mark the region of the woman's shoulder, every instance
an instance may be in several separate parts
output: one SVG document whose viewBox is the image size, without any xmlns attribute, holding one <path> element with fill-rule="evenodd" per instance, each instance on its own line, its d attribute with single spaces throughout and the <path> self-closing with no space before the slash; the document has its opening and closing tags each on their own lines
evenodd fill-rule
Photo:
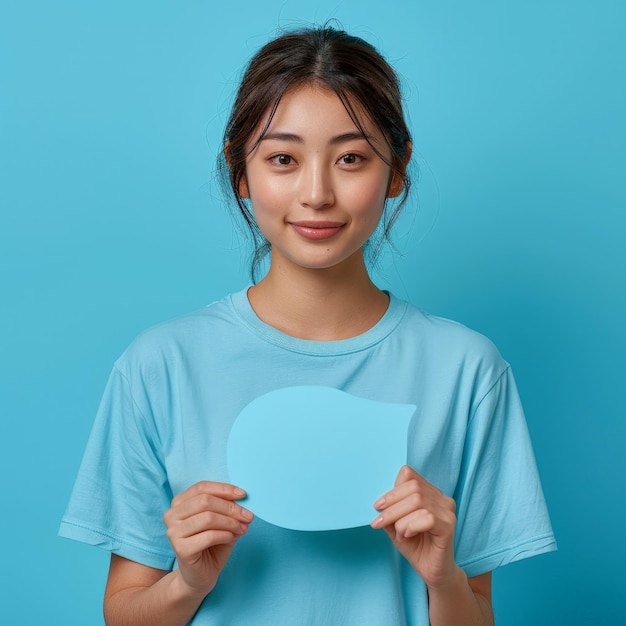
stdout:
<svg viewBox="0 0 626 626">
<path fill-rule="evenodd" d="M 118 368 L 126 367 L 145 366 L 151 363 L 166 361 L 171 363 L 178 359 L 185 359 L 191 354 L 197 353 L 218 342 L 222 342 L 239 331 L 239 320 L 232 302 L 234 294 L 230 294 L 200 308 L 153 325 L 134 338 L 116 362 Z"/>
<path fill-rule="evenodd" d="M 493 341 L 483 333 L 473 329 L 460 322 L 438 315 L 427 312 L 410 303 L 406 303 L 406 310 L 401 331 L 406 334 L 407 339 L 412 338 L 419 346 L 420 350 L 426 352 L 433 357 L 443 361 L 456 362 L 463 361 L 467 363 L 478 362 L 503 370 L 508 366 Z"/>
</svg>

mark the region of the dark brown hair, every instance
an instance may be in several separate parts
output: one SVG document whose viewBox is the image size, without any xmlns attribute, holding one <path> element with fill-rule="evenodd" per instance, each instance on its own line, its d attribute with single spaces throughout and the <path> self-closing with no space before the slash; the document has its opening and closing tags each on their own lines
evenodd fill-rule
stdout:
<svg viewBox="0 0 626 626">
<path fill-rule="evenodd" d="M 252 262 L 252 278 L 255 279 L 261 262 L 271 247 L 260 230 L 246 201 L 240 194 L 241 183 L 245 176 L 246 158 L 266 132 L 283 95 L 290 89 L 312 83 L 320 84 L 336 93 L 359 130 L 364 130 L 351 101 L 357 102 L 384 136 L 391 151 L 390 159 L 372 145 L 377 154 L 403 179 L 403 190 L 393 210 L 388 212 L 387 205 L 380 225 L 381 235 L 378 242 L 370 245 L 369 258 L 374 261 L 408 197 L 410 179 L 406 171 L 406 164 L 411 137 L 404 118 L 399 80 L 394 70 L 374 47 L 362 39 L 327 25 L 286 33 L 271 41 L 259 50 L 250 61 L 243 76 L 223 137 L 223 150 L 218 159 L 218 166 L 224 191 L 233 195 L 254 241 L 255 250 Z M 250 149 L 249 141 L 269 110 L 269 116 L 256 142 Z"/>
</svg>

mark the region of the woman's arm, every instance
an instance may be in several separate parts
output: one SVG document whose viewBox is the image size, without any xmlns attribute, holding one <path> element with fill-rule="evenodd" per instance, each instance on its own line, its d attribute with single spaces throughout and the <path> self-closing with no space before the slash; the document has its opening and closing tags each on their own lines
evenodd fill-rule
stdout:
<svg viewBox="0 0 626 626">
<path fill-rule="evenodd" d="M 189 623 L 207 594 L 212 590 L 238 539 L 246 533 L 253 515 L 234 501 L 245 496 L 243 491 L 231 485 L 205 481 L 196 484 L 174 498 L 171 507 L 164 516 L 168 537 L 176 555 L 178 568 L 171 572 L 153 568 L 113 555 L 104 600 L 105 621 L 110 626 L 183 626 Z"/>
<path fill-rule="evenodd" d="M 203 600 L 203 595 L 190 593 L 179 577 L 179 570 L 169 572 L 149 567 L 126 559 L 112 553 L 104 601 L 104 611 L 105 623 L 109 626 L 140 626 L 144 624 L 158 626 L 184 626 L 189 623 Z"/>
<path fill-rule="evenodd" d="M 462 570 L 458 567 L 457 579 L 446 587 L 434 588 L 428 587 L 429 601 L 429 613 L 432 626 L 448 625 L 479 626 L 494 626 L 494 617 L 491 600 L 491 572 L 468 579 Z"/>
<path fill-rule="evenodd" d="M 434 626 L 493 626 L 494 620 L 491 605 L 491 577 L 489 573 L 468 580 L 464 573 L 456 564 L 454 558 L 454 536 L 456 524 L 456 506 L 454 500 L 446 496 L 408 466 L 404 466 L 398 474 L 394 488 L 379 499 L 374 505 L 381 513 L 372 523 L 373 528 L 384 528 L 393 542 L 424 581 L 428 589 L 430 623 Z"/>
</svg>

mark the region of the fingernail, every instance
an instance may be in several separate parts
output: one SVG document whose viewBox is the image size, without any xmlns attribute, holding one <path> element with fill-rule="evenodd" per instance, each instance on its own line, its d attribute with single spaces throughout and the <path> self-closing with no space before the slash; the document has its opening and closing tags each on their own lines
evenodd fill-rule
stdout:
<svg viewBox="0 0 626 626">
<path fill-rule="evenodd" d="M 383 517 L 384 516 L 380 515 L 371 522 L 371 526 L 374 528 L 378 528 L 382 526 L 383 524 Z"/>
<path fill-rule="evenodd" d="M 245 534 L 248 530 L 248 525 L 243 523 L 240 523 L 240 526 L 241 532 Z"/>
<path fill-rule="evenodd" d="M 241 512 L 241 514 L 244 519 L 248 521 L 252 521 L 253 517 L 254 517 L 252 513 L 246 509 L 242 509 Z"/>
<path fill-rule="evenodd" d="M 243 489 L 236 487 L 233 492 L 234 494 L 237 498 L 241 498 L 245 497 L 246 493 Z"/>
<path fill-rule="evenodd" d="M 383 507 L 385 503 L 385 499 L 386 498 L 382 497 L 375 502 L 373 506 L 375 509 L 379 509 Z"/>
</svg>

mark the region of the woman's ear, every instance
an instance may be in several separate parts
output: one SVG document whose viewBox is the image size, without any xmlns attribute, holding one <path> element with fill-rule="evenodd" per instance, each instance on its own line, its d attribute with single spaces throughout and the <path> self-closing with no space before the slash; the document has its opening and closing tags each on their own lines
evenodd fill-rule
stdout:
<svg viewBox="0 0 626 626">
<path fill-rule="evenodd" d="M 246 179 L 244 174 L 241 178 L 239 182 L 237 191 L 240 197 L 245 199 L 249 199 L 249 192 Z M 232 161 L 232 153 L 230 148 L 230 144 L 228 141 L 224 146 L 224 155 L 227 166 L 232 171 L 233 164 Z"/>
<path fill-rule="evenodd" d="M 403 165 L 401 171 L 393 171 L 387 194 L 387 198 L 396 198 L 403 192 L 406 171 L 412 154 L 412 146 L 411 142 L 407 142 L 406 147 L 406 153 Z"/>
<path fill-rule="evenodd" d="M 246 179 L 244 174 L 241 179 L 238 186 L 238 192 L 240 197 L 244 199 L 248 199 L 251 197 L 250 196 Z"/>
</svg>

